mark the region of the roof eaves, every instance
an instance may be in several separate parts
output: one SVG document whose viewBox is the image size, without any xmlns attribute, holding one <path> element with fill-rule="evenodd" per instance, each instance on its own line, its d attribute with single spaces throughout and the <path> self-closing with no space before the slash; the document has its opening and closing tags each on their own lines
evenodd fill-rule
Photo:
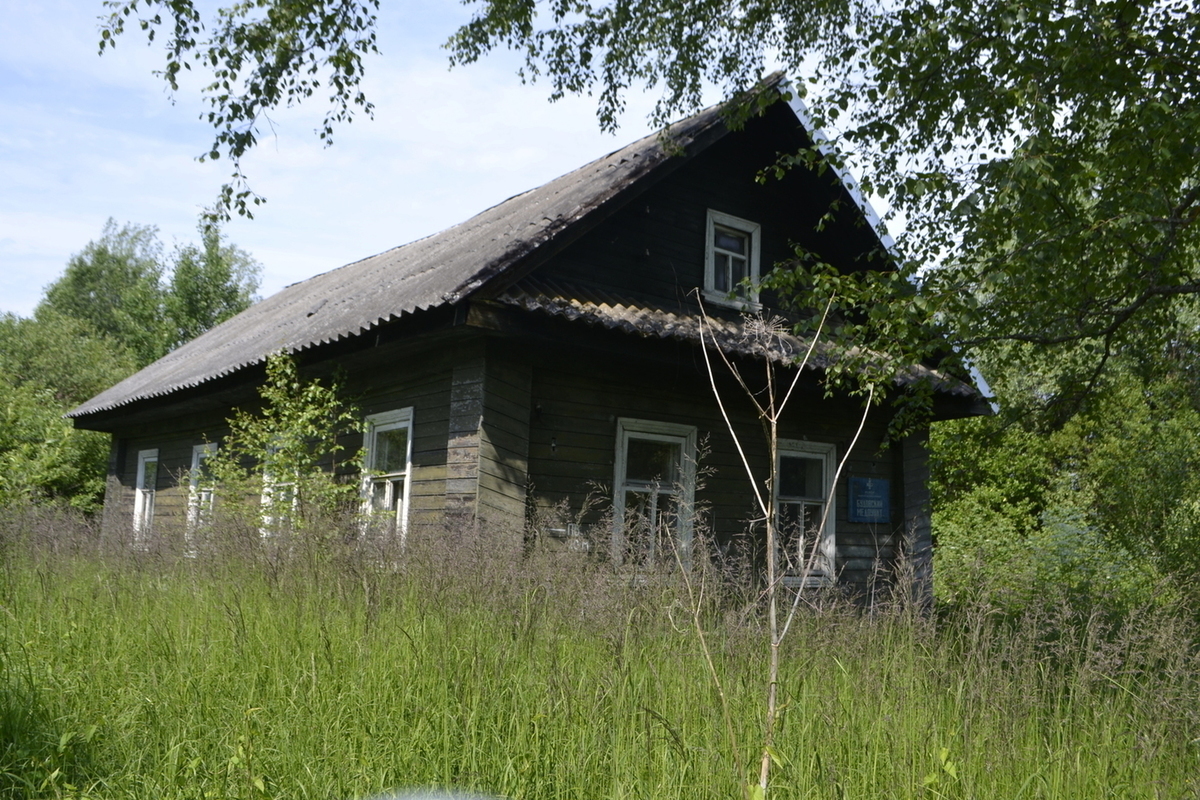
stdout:
<svg viewBox="0 0 1200 800">
<path fill-rule="evenodd" d="M 700 316 L 683 310 L 673 311 L 641 305 L 631 300 L 613 302 L 614 298 L 591 297 L 587 291 L 574 292 L 561 286 L 532 285 L 508 290 L 497 298 L 499 302 L 525 310 L 557 317 L 572 322 L 581 322 L 647 338 L 655 338 L 698 344 L 702 341 Z M 731 355 L 764 359 L 782 364 L 792 364 L 807 353 L 806 368 L 815 371 L 825 370 L 837 360 L 839 352 L 832 344 L 795 336 L 782 331 L 772 334 L 768 343 L 752 333 L 747 323 L 709 316 L 704 336 L 710 337 L 721 350 Z M 895 382 L 899 387 L 923 380 L 930 380 L 938 391 L 962 397 L 977 397 L 979 393 L 975 387 L 933 368 L 916 364 L 898 375 Z"/>
</svg>

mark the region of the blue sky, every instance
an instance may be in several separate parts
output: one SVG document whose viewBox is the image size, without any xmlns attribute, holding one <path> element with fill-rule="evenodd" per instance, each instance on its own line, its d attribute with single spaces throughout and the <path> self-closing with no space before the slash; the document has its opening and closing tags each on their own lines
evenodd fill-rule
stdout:
<svg viewBox="0 0 1200 800">
<path fill-rule="evenodd" d="M 646 133 L 651 97 L 634 96 L 616 137 L 599 133 L 591 98 L 570 98 L 550 105 L 546 85 L 522 86 L 515 74 L 517 60 L 506 54 L 451 71 L 441 44 L 471 12 L 457 2 L 385 0 L 380 17 L 380 56 L 369 60 L 365 89 L 377 107 L 374 121 L 363 118 L 335 132 L 335 146 L 323 149 L 313 133 L 323 109 L 315 105 L 274 115 L 274 135 L 266 131 L 258 151 L 245 162 L 254 189 L 269 199 L 252 221 L 237 220 L 226 228 L 229 237 L 264 265 L 264 297 L 288 284 L 440 230 L 514 194 L 543 183 Z M 212 200 L 228 169 L 224 162 L 200 164 L 194 160 L 211 142 L 210 130 L 198 118 L 203 108 L 186 86 L 173 102 L 151 71 L 159 65 L 157 52 L 132 35 L 101 58 L 96 47 L 102 0 L 0 0 L 0 310 L 28 315 L 71 256 L 100 234 L 106 219 L 156 226 L 165 245 L 194 240 L 198 212 Z"/>
</svg>

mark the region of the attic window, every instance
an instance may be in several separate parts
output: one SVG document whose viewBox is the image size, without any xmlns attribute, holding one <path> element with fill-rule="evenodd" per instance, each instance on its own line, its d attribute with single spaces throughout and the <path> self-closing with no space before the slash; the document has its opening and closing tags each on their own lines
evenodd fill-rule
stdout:
<svg viewBox="0 0 1200 800">
<path fill-rule="evenodd" d="M 705 299 L 711 302 L 736 308 L 754 307 L 758 301 L 757 289 L 744 287 L 743 281 L 748 278 L 752 285 L 757 285 L 759 277 L 760 226 L 756 223 L 711 209 L 707 211 L 705 273 Z"/>
<path fill-rule="evenodd" d="M 757 299 L 756 293 L 743 285 L 746 278 L 755 284 L 758 279 L 758 240 L 759 228 L 757 224 L 715 211 L 709 210 L 707 223 L 705 290 L 711 301 L 739 307 L 746 302 L 754 303 Z"/>
</svg>

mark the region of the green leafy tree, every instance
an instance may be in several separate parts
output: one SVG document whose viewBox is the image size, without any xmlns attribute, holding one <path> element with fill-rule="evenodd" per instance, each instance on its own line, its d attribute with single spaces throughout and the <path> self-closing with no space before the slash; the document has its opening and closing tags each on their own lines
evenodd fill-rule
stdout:
<svg viewBox="0 0 1200 800">
<path fill-rule="evenodd" d="M 170 280 L 165 293 L 165 310 L 175 338 L 170 347 L 175 347 L 193 339 L 248 307 L 257 299 L 255 293 L 258 287 L 261 265 L 242 249 L 225 241 L 216 226 L 200 226 L 201 245 L 189 244 L 179 247 L 174 255 Z"/>
<path fill-rule="evenodd" d="M 97 336 L 86 323 L 43 308 L 36 318 L 24 319 L 11 314 L 0 315 L 0 506 L 24 502 L 61 502 L 90 513 L 102 503 L 108 456 L 108 436 L 97 432 L 77 430 L 62 415 L 74 406 L 130 374 L 135 366 L 129 353 L 111 340 Z"/>
<path fill-rule="evenodd" d="M 1196 580 L 1200 575 L 1200 553 L 1193 511 L 1200 484 L 1195 478 L 1200 462 L 1200 385 L 1191 367 L 1195 358 L 1183 337 L 1169 353 L 1115 356 L 1106 380 L 1093 390 L 1087 403 L 1066 423 L 1049 431 L 1037 415 L 1009 415 L 937 424 L 932 435 L 934 526 L 937 539 L 936 572 L 939 598 L 951 602 L 983 598 L 1009 612 L 1061 601 L 1118 611 L 1151 601 L 1165 577 L 1172 591 L 1157 597 L 1183 597 L 1200 610 Z M 1002 403 L 1015 411 L 1037 404 L 1037 395 L 1057 379 L 1051 368 L 1033 374 L 1003 360 L 983 364 L 996 379 L 995 387 Z"/>
<path fill-rule="evenodd" d="M 101 29 L 100 52 L 114 46 L 128 24 L 136 24 L 153 42 L 158 31 L 164 32 L 166 60 L 161 74 L 173 92 L 179 90 L 178 77 L 184 70 L 208 73 L 201 93 L 210 110 L 204 116 L 216 131 L 213 143 L 199 160 L 228 158 L 234 170 L 208 214 L 210 222 L 229 218 L 231 211 L 252 218 L 252 208 L 264 199 L 250 190 L 241 167 L 241 159 L 257 143 L 260 123 L 273 109 L 298 103 L 322 89 L 328 91 L 329 107 L 318 133 L 321 140 L 331 144 L 335 124 L 350 121 L 358 109 L 370 115 L 373 109 L 361 90 L 364 56 L 377 52 L 375 28 L 378 0 L 255 0 L 219 6 L 206 23 L 196 0 L 105 0 L 110 13 Z"/>
<path fill-rule="evenodd" d="M 127 348 L 134 356 L 139 366 L 143 366 L 166 354 L 165 343 L 169 337 L 163 309 L 165 299 L 162 281 L 164 271 L 162 247 L 154 227 L 128 224 L 118 227 L 115 220 L 109 219 L 99 240 L 88 243 L 81 252 L 71 257 L 63 275 L 46 289 L 44 297 L 35 310 L 35 316 L 49 313 L 78 320 L 90 326 L 94 332 Z"/>
<path fill-rule="evenodd" d="M 207 465 L 218 490 L 217 516 L 261 532 L 282 533 L 304 530 L 318 533 L 322 525 L 356 510 L 360 491 L 352 476 L 360 471 L 360 453 L 346 455 L 342 437 L 360 429 L 361 415 L 342 399 L 339 384 L 324 385 L 318 380 L 301 380 L 294 359 L 281 353 L 267 358 L 266 379 L 259 389 L 261 407 L 255 411 L 236 409 L 228 421 L 231 430 Z"/>
<path fill-rule="evenodd" d="M 1078 484 L 1087 501 L 1088 521 L 1106 536 L 1129 552 L 1147 557 L 1172 578 L 1180 591 L 1200 614 L 1200 506 L 1197 502 L 1200 492 L 1200 407 L 1196 396 L 1182 386 L 1176 377 L 1151 381 L 1131 380 L 1112 388 L 1093 412 L 1072 420 L 1079 439 L 1086 442 L 1078 473 Z"/>
<path fill-rule="evenodd" d="M 119 227 L 111 218 L 106 224 L 102 236 L 71 258 L 63 275 L 46 289 L 44 297 L 35 310 L 35 317 L 50 314 L 76 319 L 130 352 L 139 368 L 146 365 L 254 303 L 262 267 L 247 252 L 227 242 L 215 226 L 200 226 L 201 243 L 180 245 L 168 260 L 154 227 L 129 224 Z"/>
<path fill-rule="evenodd" d="M 153 226 L 118 225 L 110 219 L 101 237 L 72 257 L 62 277 L 49 286 L 33 317 L 26 320 L 11 314 L 0 316 L 0 491 L 0 506 L 25 501 L 66 503 L 90 513 L 102 503 L 108 455 L 108 437 L 101 433 L 75 430 L 62 414 L 169 351 L 253 303 L 260 267 L 246 252 L 224 241 L 217 228 L 201 228 L 201 245 L 180 245 L 168 261 Z"/>
</svg>

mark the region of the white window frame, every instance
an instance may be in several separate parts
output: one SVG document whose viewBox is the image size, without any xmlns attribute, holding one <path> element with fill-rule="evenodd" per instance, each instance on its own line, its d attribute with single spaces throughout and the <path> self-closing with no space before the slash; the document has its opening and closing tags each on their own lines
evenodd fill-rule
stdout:
<svg viewBox="0 0 1200 800">
<path fill-rule="evenodd" d="M 142 541 L 148 536 L 152 528 L 159 462 L 159 449 L 138 450 L 133 513 L 133 531 L 135 540 Z M 154 473 L 155 478 L 154 485 L 146 487 L 146 477 L 147 465 L 152 462 L 155 466 Z"/>
<path fill-rule="evenodd" d="M 682 560 L 685 566 L 689 565 L 693 534 L 697 431 L 695 427 L 681 424 L 619 417 L 617 421 L 617 437 L 614 464 L 612 554 L 614 562 L 621 563 L 625 558 L 626 542 L 624 526 L 627 493 L 653 491 L 660 494 L 673 494 L 677 499 L 679 512 L 679 528 L 677 532 Z M 667 442 L 680 445 L 681 462 L 679 466 L 680 486 L 674 487 L 651 486 L 639 481 L 627 480 L 628 445 L 631 439 Z M 657 539 L 652 539 L 648 558 L 652 560 L 658 555 L 652 550 Z"/>
<path fill-rule="evenodd" d="M 216 454 L 218 446 L 214 443 L 205 443 L 193 446 L 191 465 L 189 476 L 189 492 L 187 512 L 188 532 L 194 531 L 211 521 L 215 495 L 215 486 L 209 481 L 204 484 L 201 482 L 203 462 Z"/>
<path fill-rule="evenodd" d="M 295 481 L 278 481 L 270 473 L 264 472 L 260 502 L 262 507 L 260 536 L 266 540 L 292 524 L 298 508 L 298 498 L 294 491 Z M 290 498 L 286 492 L 291 491 Z"/>
<path fill-rule="evenodd" d="M 759 297 L 757 287 L 760 277 L 760 254 L 761 226 L 757 223 L 708 208 L 706 219 L 706 236 L 705 259 L 704 294 L 706 301 L 725 306 L 745 310 L 753 310 L 759 308 Z M 744 234 L 748 237 L 750 247 L 747 256 L 747 273 L 753 286 L 744 296 L 741 290 L 730 287 L 730 291 L 716 290 L 716 254 L 719 250 L 715 244 L 715 232 L 717 227 L 725 227 Z"/>
<path fill-rule="evenodd" d="M 834 481 L 837 459 L 836 444 L 784 439 L 778 442 L 776 469 L 776 477 L 781 475 L 783 458 L 790 457 L 818 458 L 822 461 L 824 484 L 822 497 L 809 496 L 801 497 L 780 497 L 776 480 L 774 501 L 777 521 L 782 518 L 781 507 L 786 504 L 821 503 L 825 521 L 816 550 L 816 558 L 811 570 L 789 571 L 783 574 L 782 581 L 785 586 L 791 588 L 806 588 L 830 586 L 836 582 L 836 497 Z M 786 560 L 778 560 L 777 563 L 786 564 Z M 784 559 L 781 552 L 778 559 Z M 776 534 L 782 536 L 783 531 Z"/>
<path fill-rule="evenodd" d="M 396 516 L 393 522 L 402 542 L 406 536 L 412 477 L 413 427 L 413 407 L 400 409 L 369 415 L 365 419 L 364 446 L 364 467 L 361 489 L 364 515 L 380 518 L 373 510 L 372 498 L 377 484 L 384 483 L 385 505 L 395 505 Z M 407 430 L 404 473 L 397 472 L 378 474 L 372 470 L 374 456 L 378 449 L 376 442 L 379 433 L 402 428 Z M 394 494 L 397 488 L 397 478 L 402 478 L 400 485 L 402 496 L 397 499 Z"/>
<path fill-rule="evenodd" d="M 281 532 L 283 528 L 290 526 L 298 509 L 298 497 L 295 491 L 297 475 L 293 474 L 291 480 L 282 480 L 270 470 L 269 464 L 279 448 L 274 445 L 268 445 L 268 457 L 263 467 L 262 482 L 262 490 L 260 494 L 261 518 L 260 537 L 267 539 Z"/>
</svg>

